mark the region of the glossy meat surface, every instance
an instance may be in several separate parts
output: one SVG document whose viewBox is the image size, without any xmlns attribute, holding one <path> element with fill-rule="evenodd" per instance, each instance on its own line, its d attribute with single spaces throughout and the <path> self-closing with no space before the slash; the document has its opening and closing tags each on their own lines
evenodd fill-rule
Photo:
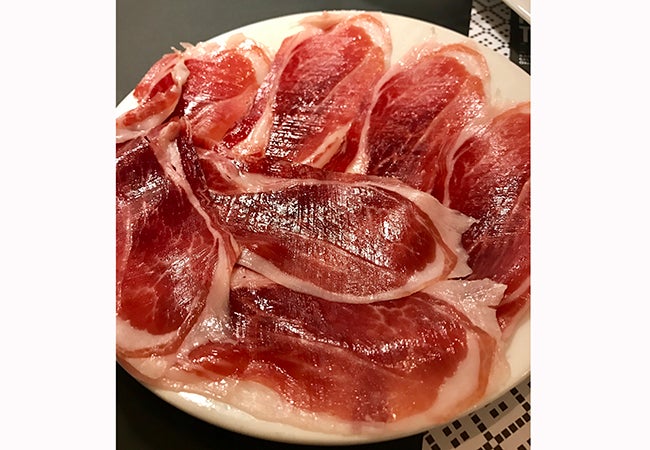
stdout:
<svg viewBox="0 0 650 450">
<path fill-rule="evenodd" d="M 218 340 L 207 339 L 195 333 L 180 349 L 176 364 L 161 375 L 159 382 L 171 387 L 210 396 L 216 394 L 258 417 L 324 430 L 334 422 L 338 424 L 337 432 L 349 433 L 391 427 L 396 430 L 431 421 L 444 421 L 492 391 L 507 374 L 493 306 L 501 297 L 504 287 L 487 280 L 469 282 L 447 281 L 403 299 L 363 305 L 340 304 L 290 290 L 241 267 L 235 271 L 231 282 L 230 307 L 223 334 Z M 241 401 L 258 397 L 266 401 Z"/>
<path fill-rule="evenodd" d="M 127 355 L 146 355 L 150 353 L 168 353 L 178 346 L 209 301 L 222 307 L 227 301 L 227 292 L 213 279 L 227 277 L 236 258 L 228 240 L 220 230 L 216 230 L 201 212 L 191 194 L 171 176 L 166 153 L 173 140 L 155 130 L 146 137 L 132 140 L 119 147 L 116 162 L 116 226 L 117 251 L 116 255 L 117 335 L 118 354 Z"/>
<path fill-rule="evenodd" d="M 469 274 L 465 253 L 460 243 L 461 236 L 471 222 L 468 218 L 443 206 L 432 197 L 394 180 L 362 175 L 334 173 L 304 166 L 297 166 L 278 160 L 255 160 L 249 163 L 212 158 L 209 173 L 220 172 L 219 180 L 210 189 L 213 209 L 224 228 L 230 232 L 242 247 L 242 254 L 238 262 L 292 289 L 342 302 L 363 303 L 400 297 L 413 293 L 436 281 Z"/>
</svg>

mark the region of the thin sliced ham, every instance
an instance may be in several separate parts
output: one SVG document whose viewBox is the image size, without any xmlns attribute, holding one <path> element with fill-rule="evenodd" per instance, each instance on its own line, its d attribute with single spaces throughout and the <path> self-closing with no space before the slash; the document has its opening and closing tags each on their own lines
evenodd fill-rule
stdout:
<svg viewBox="0 0 650 450">
<path fill-rule="evenodd" d="M 204 160 L 210 183 L 211 207 L 222 226 L 232 234 L 243 249 L 238 264 L 250 268 L 291 289 L 341 302 L 364 303 L 403 297 L 419 290 L 434 282 L 449 278 L 466 276 L 470 272 L 460 240 L 462 233 L 473 223 L 469 218 L 441 205 L 434 197 L 411 188 L 397 180 L 362 175 L 331 172 L 270 158 L 248 161 L 235 161 L 215 155 Z"/>
<path fill-rule="evenodd" d="M 422 191 L 429 192 L 436 177 L 434 171 L 438 163 L 438 158 L 454 145 L 468 123 L 483 114 L 489 77 L 489 73 L 485 59 L 478 51 L 465 44 L 453 44 L 442 46 L 435 41 L 430 40 L 409 52 L 385 74 L 376 86 L 370 105 L 352 126 L 347 138 L 345 147 L 326 167 L 326 169 L 395 177 Z"/>
<path fill-rule="evenodd" d="M 208 339 L 197 333 L 191 334 L 178 352 L 178 362 L 151 380 L 158 386 L 198 393 L 223 401 L 263 419 L 278 421 L 321 431 L 333 431 L 342 434 L 412 429 L 446 421 L 475 404 L 499 388 L 508 374 L 493 306 L 499 302 L 505 287 L 490 281 L 445 281 L 404 299 L 364 305 L 340 304 L 290 290 L 246 269 L 236 269 L 231 284 L 229 316 L 220 340 Z M 150 362 L 133 358 L 128 361 L 133 367 L 150 367 Z"/>
<path fill-rule="evenodd" d="M 442 424 L 500 392 L 510 374 L 504 346 L 530 302 L 530 104 L 496 108 L 487 94 L 490 75 L 483 56 L 469 45 L 424 42 L 390 68 L 391 36 L 380 14 L 359 12 L 327 13 L 304 19 L 301 30 L 285 39 L 274 56 L 241 34 L 224 43 L 191 44 L 160 59 L 144 77 L 132 95 L 137 105 L 116 120 L 116 344 L 119 363 L 149 387 L 206 396 L 205 402 L 221 402 L 262 419 L 327 433 L 393 435 Z"/>
<path fill-rule="evenodd" d="M 168 127 L 159 127 L 142 137 L 118 146 L 116 165 L 116 238 L 117 242 L 116 271 L 117 352 L 122 356 L 147 356 L 153 354 L 168 354 L 178 347 L 204 310 L 225 312 L 228 296 L 228 278 L 237 258 L 237 251 L 227 233 L 216 228 L 202 209 L 184 179 L 182 171 L 172 163 L 176 145 Z"/>
<path fill-rule="evenodd" d="M 235 155 L 264 155 L 284 158 L 290 161 L 321 167 L 337 152 L 352 122 L 358 115 L 367 101 L 372 87 L 387 68 L 392 46 L 387 26 L 380 16 L 375 14 L 324 13 L 302 23 L 303 30 L 285 39 L 275 55 L 271 69 L 260 90 L 251 111 L 225 136 L 223 146 Z"/>
<path fill-rule="evenodd" d="M 175 51 L 165 55 L 150 68 L 134 90 L 133 97 L 137 102 L 136 106 L 120 115 L 116 120 L 116 143 L 121 143 L 142 136 L 155 127 L 163 123 L 173 112 L 176 107 L 181 95 L 183 85 L 190 72 L 184 64 L 184 59 L 180 51 Z"/>
<path fill-rule="evenodd" d="M 263 79 L 269 71 L 270 59 L 265 49 L 255 42 L 240 35 L 235 35 L 225 43 L 203 42 L 194 45 L 183 43 L 183 51 L 176 50 L 172 53 L 164 55 L 145 75 L 133 92 L 133 96 L 137 102 L 136 106 L 120 115 L 116 121 L 118 143 L 144 135 L 150 130 L 170 119 L 183 116 L 189 119 L 194 130 L 193 137 L 197 144 L 209 148 L 216 145 L 227 131 L 247 112 Z"/>
<path fill-rule="evenodd" d="M 224 45 L 212 42 L 202 43 L 196 46 L 185 44 L 184 63 L 189 71 L 189 75 L 183 87 L 182 94 L 174 115 L 188 117 L 192 129 L 192 136 L 195 144 L 202 147 L 211 148 L 217 146 L 227 131 L 247 113 L 260 86 L 270 67 L 271 61 L 265 50 L 255 42 L 240 35 L 235 35 Z"/>
<path fill-rule="evenodd" d="M 463 236 L 463 244 L 469 254 L 469 263 L 473 270 L 471 278 L 488 277 L 509 287 L 498 310 L 498 316 L 505 335 L 509 336 L 528 309 L 530 301 L 530 103 L 526 102 L 505 108 L 501 108 L 481 130 L 462 144 L 449 159 L 450 175 L 433 193 L 448 206 L 459 210 L 477 220 Z"/>
</svg>

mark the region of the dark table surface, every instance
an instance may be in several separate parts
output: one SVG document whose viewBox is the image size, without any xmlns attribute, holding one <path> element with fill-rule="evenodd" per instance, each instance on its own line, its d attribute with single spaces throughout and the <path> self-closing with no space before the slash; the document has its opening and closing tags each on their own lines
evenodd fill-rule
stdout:
<svg viewBox="0 0 650 450">
<path fill-rule="evenodd" d="M 244 25 L 283 15 L 329 9 L 354 9 L 383 11 L 425 20 L 467 35 L 469 27 L 472 0 L 393 0 L 357 1 L 275 0 L 271 2 L 260 0 L 238 0 L 234 2 L 211 0 L 116 0 L 116 57 L 116 103 L 122 100 L 135 86 L 151 65 L 172 47 L 179 48 L 180 41 L 194 43 L 208 39 Z"/>
<path fill-rule="evenodd" d="M 194 43 L 208 39 L 240 26 L 283 15 L 327 9 L 355 9 L 384 11 L 425 20 L 467 35 L 469 28 L 472 0 L 464 0 L 336 1 L 275 0 L 271 2 L 258 0 L 240 0 L 233 2 L 210 0 L 117 0 L 116 5 L 116 58 L 116 105 L 132 90 L 151 65 L 172 47 L 178 47 L 180 42 Z M 116 402 L 116 444 L 119 449 L 155 450 L 178 449 L 294 449 L 311 447 L 270 442 L 245 436 L 211 425 L 184 413 L 160 399 L 141 385 L 117 365 L 116 370 L 117 395 Z M 359 448 L 420 450 L 422 446 L 422 434 L 378 444 L 341 447 L 336 448 Z"/>
</svg>

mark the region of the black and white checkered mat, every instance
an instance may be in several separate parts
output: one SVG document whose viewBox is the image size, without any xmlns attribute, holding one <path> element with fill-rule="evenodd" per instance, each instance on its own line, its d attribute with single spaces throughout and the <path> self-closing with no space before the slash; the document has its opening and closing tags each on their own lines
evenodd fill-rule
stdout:
<svg viewBox="0 0 650 450">
<path fill-rule="evenodd" d="M 500 0 L 473 0 L 471 14 L 469 37 L 500 54 L 505 56 L 530 74 L 530 25 L 521 18 L 508 6 Z"/>
<path fill-rule="evenodd" d="M 422 450 L 447 450 L 451 449 L 466 450 L 530 450 L 530 376 L 528 378 L 495 401 L 469 415 L 455 421 L 447 425 L 429 430 L 424 436 Z"/>
</svg>

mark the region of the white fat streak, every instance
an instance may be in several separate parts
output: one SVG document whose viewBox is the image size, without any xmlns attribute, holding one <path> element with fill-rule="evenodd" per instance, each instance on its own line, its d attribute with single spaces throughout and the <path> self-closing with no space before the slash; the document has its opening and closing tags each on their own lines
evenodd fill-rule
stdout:
<svg viewBox="0 0 650 450">
<path fill-rule="evenodd" d="M 444 262 L 444 257 L 441 251 L 437 249 L 434 261 L 426 266 L 422 271 L 415 274 L 401 287 L 376 293 L 363 295 L 346 293 L 339 293 L 328 290 L 303 279 L 292 275 L 276 267 L 272 261 L 265 259 L 254 253 L 244 248 L 237 263 L 247 268 L 258 272 L 278 284 L 288 287 L 293 290 L 335 302 L 358 304 L 364 304 L 401 298 L 419 291 L 440 278 L 431 279 L 431 273 L 441 273 Z"/>
<path fill-rule="evenodd" d="M 335 130 L 329 133 L 319 147 L 312 152 L 310 154 L 307 158 L 302 161 L 298 161 L 299 163 L 309 165 L 313 167 L 321 168 L 330 161 L 333 155 L 337 153 L 350 127 L 351 121 L 342 125 Z"/>
<path fill-rule="evenodd" d="M 426 288 L 424 292 L 447 302 L 463 313 L 475 324 L 479 326 L 497 340 L 501 339 L 501 331 L 497 320 L 495 308 L 500 302 L 508 286 L 487 279 L 469 281 L 463 280 L 447 280 L 436 283 Z"/>
<path fill-rule="evenodd" d="M 121 143 L 143 136 L 150 130 L 164 121 L 168 117 L 171 112 L 167 109 L 157 114 L 148 116 L 144 121 L 139 122 L 130 128 L 119 126 L 116 127 L 116 143 Z"/>
<path fill-rule="evenodd" d="M 162 130 L 156 143 L 151 142 L 155 156 L 169 178 L 184 191 L 192 206 L 203 219 L 218 246 L 218 261 L 213 271 L 213 277 L 205 309 L 217 314 L 223 313 L 227 303 L 228 289 L 221 285 L 229 280 L 230 272 L 230 267 L 234 263 L 228 255 L 222 231 L 215 228 L 210 217 L 201 205 L 188 182 L 183 170 L 181 158 L 175 139 L 180 131 L 180 123 L 171 123 Z M 238 251 L 235 241 L 231 239 L 233 250 Z M 225 282 L 223 279 L 225 274 Z"/>
<path fill-rule="evenodd" d="M 142 106 L 138 103 L 130 110 L 124 113 L 117 118 L 116 137 L 116 143 L 121 143 L 145 135 L 148 131 L 161 124 L 171 115 L 176 107 L 181 96 L 182 88 L 189 76 L 189 70 L 185 65 L 184 58 L 179 58 L 171 70 L 171 74 L 175 84 L 170 89 L 170 95 L 175 96 L 175 101 L 166 108 L 158 113 L 148 117 L 143 121 L 139 122 L 132 127 L 128 128 L 120 126 L 121 120 L 121 116 Z M 161 73 L 159 79 L 167 75 L 167 71 Z"/>
<path fill-rule="evenodd" d="M 264 111 L 247 137 L 233 148 L 233 152 L 238 155 L 245 156 L 253 155 L 266 148 L 270 138 L 270 133 L 273 120 L 273 103 L 270 99 L 266 101 Z"/>
<path fill-rule="evenodd" d="M 480 404 L 464 405 L 464 408 L 475 408 L 489 402 L 491 398 L 501 391 L 510 376 L 511 371 L 506 356 L 506 350 L 501 329 L 497 320 L 495 307 L 500 303 L 507 286 L 487 279 L 469 281 L 461 280 L 447 280 L 429 286 L 424 292 L 445 301 L 467 316 L 470 321 L 488 334 L 495 340 L 496 348 L 487 386 L 485 392 L 481 394 Z M 468 349 L 475 355 L 468 354 L 466 359 L 457 369 L 454 376 L 445 381 L 439 392 L 439 396 L 433 409 L 444 415 L 445 410 L 459 404 L 463 397 L 457 394 L 467 388 L 466 398 L 478 388 L 478 381 L 480 358 L 479 338 L 474 334 L 468 333 Z M 468 389 L 472 385 L 475 387 L 473 392 Z M 461 411 L 457 411 L 453 416 L 457 416 Z"/>
<path fill-rule="evenodd" d="M 502 348 L 499 346 L 496 351 L 485 391 L 480 393 L 480 400 L 476 401 L 469 400 L 480 390 L 479 380 L 481 357 L 481 352 L 479 344 L 479 339 L 475 334 L 469 333 L 467 341 L 468 352 L 466 357 L 458 366 L 453 376 L 444 381 L 438 392 L 438 397 L 430 409 L 407 420 L 420 421 L 424 425 L 434 423 L 444 423 L 463 414 L 466 414 L 487 403 L 502 389 L 508 378 L 510 370 Z"/>
<path fill-rule="evenodd" d="M 308 27 L 312 26 L 317 28 L 324 29 L 334 26 L 339 27 L 345 27 L 354 24 L 359 26 L 365 30 L 372 39 L 374 44 L 382 48 L 387 48 L 389 54 L 392 43 L 389 27 L 382 14 L 377 12 L 372 12 L 357 10 L 349 10 L 347 11 L 323 11 L 322 13 L 308 16 L 298 22 L 303 26 Z"/>
<path fill-rule="evenodd" d="M 468 139 L 479 135 L 486 130 L 490 121 L 494 118 L 494 113 L 491 106 L 487 105 L 482 108 L 480 115 L 470 120 L 463 128 L 457 137 L 453 145 L 445 152 L 445 167 L 446 171 L 444 185 L 444 191 L 442 203 L 448 207 L 451 201 L 450 196 L 450 185 L 455 166 L 457 161 L 464 153 L 458 151 L 461 147 Z"/>
<path fill-rule="evenodd" d="M 157 355 L 144 358 L 124 358 L 125 361 L 132 366 L 138 373 L 137 377 L 141 379 L 143 376 L 152 380 L 164 380 L 170 370 L 176 362 L 176 356 L 175 352 L 170 354 L 161 356 Z"/>
<path fill-rule="evenodd" d="M 471 42 L 464 42 L 463 46 L 472 51 L 461 51 L 455 46 L 449 45 L 441 47 L 437 53 L 452 57 L 464 65 L 467 70 L 473 75 L 477 76 L 486 82 L 488 82 L 490 78 L 490 71 L 486 60 L 477 48 L 478 44 Z"/>
<path fill-rule="evenodd" d="M 287 51 L 286 57 L 282 60 L 283 64 L 278 66 L 271 66 L 271 71 L 267 73 L 258 92 L 263 92 L 264 96 L 256 98 L 253 105 L 257 102 L 261 101 L 265 102 L 263 112 L 247 137 L 233 147 L 232 151 L 236 154 L 246 156 L 258 153 L 265 149 L 268 143 L 273 119 L 273 101 L 279 88 L 280 76 L 290 60 L 289 56 L 295 47 L 305 40 L 314 35 L 323 32 L 315 27 L 310 27 L 287 38 L 282 43 L 281 50 Z M 273 64 L 277 64 L 279 59 L 276 54 Z"/>
<path fill-rule="evenodd" d="M 467 333 L 467 354 L 465 358 L 458 366 L 453 376 L 445 380 L 439 389 L 437 398 L 432 407 L 422 414 L 428 418 L 428 422 L 440 423 L 458 415 L 463 410 L 459 410 L 459 405 L 463 405 L 463 400 L 468 398 L 477 392 L 479 388 L 479 376 L 480 372 L 481 354 L 476 335 Z"/>
<path fill-rule="evenodd" d="M 120 350 L 127 352 L 134 351 L 145 348 L 153 348 L 159 346 L 163 346 L 177 338 L 177 332 L 175 331 L 160 335 L 153 335 L 147 331 L 136 328 L 131 325 L 129 321 L 124 320 L 117 316 L 116 319 L 116 342 L 119 342 Z"/>
<path fill-rule="evenodd" d="M 236 266 L 233 271 L 230 281 L 230 286 L 233 291 L 241 288 L 252 289 L 267 286 L 271 286 L 275 284 L 273 281 L 254 271 L 242 266 Z"/>
<path fill-rule="evenodd" d="M 415 204 L 424 212 L 429 216 L 431 220 L 438 230 L 444 243 L 456 254 L 458 259 L 455 267 L 448 276 L 450 278 L 462 277 L 470 274 L 472 271 L 467 263 L 468 255 L 462 244 L 462 235 L 476 220 L 458 211 L 448 208 L 431 195 L 412 188 L 396 180 L 392 183 L 373 183 L 376 185 L 393 191 L 405 197 Z"/>
<path fill-rule="evenodd" d="M 354 158 L 345 170 L 345 172 L 350 173 L 363 174 L 367 173 L 367 169 L 369 164 L 369 153 L 363 150 L 358 150 Z M 365 149 L 368 126 L 367 120 L 364 124 L 359 146 L 359 149 Z"/>
</svg>

